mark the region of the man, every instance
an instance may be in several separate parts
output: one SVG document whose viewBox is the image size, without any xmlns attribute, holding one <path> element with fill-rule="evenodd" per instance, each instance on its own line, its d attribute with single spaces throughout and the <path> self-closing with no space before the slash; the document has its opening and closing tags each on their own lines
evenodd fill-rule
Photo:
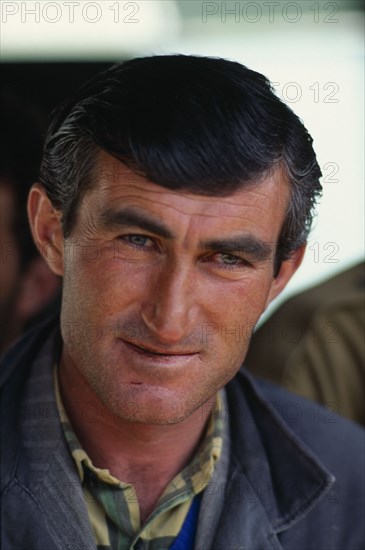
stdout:
<svg viewBox="0 0 365 550">
<path fill-rule="evenodd" d="M 240 369 L 254 325 L 267 304 L 282 290 L 301 262 L 315 198 L 320 193 L 319 171 L 310 137 L 301 122 L 273 93 L 265 77 L 230 61 L 186 56 L 164 56 L 131 60 L 98 76 L 62 107 L 48 131 L 39 185 L 34 186 L 29 197 L 29 211 L 35 242 L 55 273 L 64 278 L 61 317 L 35 330 L 6 360 L 2 371 L 4 392 L 4 548 L 57 549 L 210 549 L 359 549 L 364 541 L 361 500 L 363 431 L 344 420 L 324 425 L 309 403 L 278 388 L 257 383 Z"/>
</svg>

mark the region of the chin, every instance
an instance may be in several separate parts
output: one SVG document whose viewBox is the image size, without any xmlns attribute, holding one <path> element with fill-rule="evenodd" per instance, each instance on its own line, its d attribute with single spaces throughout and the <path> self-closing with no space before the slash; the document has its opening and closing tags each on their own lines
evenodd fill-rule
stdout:
<svg viewBox="0 0 365 550">
<path fill-rule="evenodd" d="M 150 407 L 138 406 L 135 403 L 133 408 L 127 407 L 118 407 L 113 413 L 116 420 L 120 419 L 131 423 L 155 425 L 172 425 L 177 424 L 185 420 L 191 413 L 188 411 L 177 410 L 171 407 L 166 407 L 155 409 L 151 405 Z"/>
<path fill-rule="evenodd" d="M 142 414 L 129 417 L 124 416 L 119 418 L 123 419 L 122 420 L 137 424 L 153 425 L 157 426 L 166 425 L 175 425 L 180 423 L 185 420 L 188 415 L 176 416 L 172 416 L 171 413 L 164 414 L 151 414 L 151 412 L 147 412 L 146 414 Z"/>
<path fill-rule="evenodd" d="M 171 425 L 179 423 L 183 421 L 193 413 L 202 403 L 185 399 L 181 396 L 177 396 L 174 392 L 162 388 L 151 390 L 150 387 L 147 391 L 135 390 L 129 393 L 127 398 L 125 394 L 111 400 L 103 401 L 112 413 L 117 421 L 118 419 L 133 423 L 156 425 Z"/>
</svg>

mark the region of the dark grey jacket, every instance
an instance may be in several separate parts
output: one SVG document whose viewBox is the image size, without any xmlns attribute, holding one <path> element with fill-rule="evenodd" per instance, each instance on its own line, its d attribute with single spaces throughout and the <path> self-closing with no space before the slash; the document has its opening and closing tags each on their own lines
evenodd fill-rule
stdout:
<svg viewBox="0 0 365 550">
<path fill-rule="evenodd" d="M 226 387 L 231 443 L 229 453 L 220 460 L 211 484 L 206 490 L 202 501 L 195 549 L 200 550 L 361 550 L 365 549 L 364 518 L 364 431 L 357 426 L 313 404 L 276 387 L 253 379 L 242 370 Z M 63 435 L 56 407 L 52 378 L 52 359 L 55 338 L 49 338 L 51 326 L 45 325 L 24 338 L 6 357 L 0 371 L 2 411 L 1 480 L 2 550 L 96 550 L 77 472 Z"/>
</svg>

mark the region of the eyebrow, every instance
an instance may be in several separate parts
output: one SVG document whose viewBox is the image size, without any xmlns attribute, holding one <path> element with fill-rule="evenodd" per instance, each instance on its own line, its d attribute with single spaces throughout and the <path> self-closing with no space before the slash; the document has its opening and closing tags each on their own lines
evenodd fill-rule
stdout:
<svg viewBox="0 0 365 550">
<path fill-rule="evenodd" d="M 174 235 L 165 225 L 145 214 L 129 208 L 126 208 L 121 210 L 117 210 L 109 209 L 102 213 L 101 219 L 103 228 L 126 227 L 136 227 L 153 233 L 167 239 L 172 239 Z"/>
<path fill-rule="evenodd" d="M 205 241 L 202 244 L 204 249 L 209 250 L 213 250 L 220 253 L 230 253 L 235 254 L 239 253 L 247 255 L 253 260 L 260 261 L 265 261 L 271 256 L 273 249 L 272 244 L 264 242 L 250 235 L 239 235 L 234 237 L 226 239 L 220 239 Z"/>
<path fill-rule="evenodd" d="M 273 249 L 271 244 L 264 242 L 257 238 L 251 235 L 244 234 L 228 238 L 208 240 L 199 243 L 201 248 L 206 251 L 214 251 L 220 253 L 244 254 L 257 261 L 264 261 L 270 257 Z M 151 217 L 147 214 L 140 212 L 132 208 L 126 208 L 119 210 L 115 210 L 111 208 L 103 212 L 101 216 L 102 225 L 104 228 L 127 227 L 137 227 L 143 230 L 150 232 L 167 239 L 173 239 L 175 236 L 167 226 Z"/>
</svg>

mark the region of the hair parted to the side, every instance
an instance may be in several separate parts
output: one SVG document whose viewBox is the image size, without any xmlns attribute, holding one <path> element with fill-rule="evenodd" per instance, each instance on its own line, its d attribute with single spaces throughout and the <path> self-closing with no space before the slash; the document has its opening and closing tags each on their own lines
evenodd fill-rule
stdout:
<svg viewBox="0 0 365 550">
<path fill-rule="evenodd" d="M 40 178 L 53 205 L 62 212 L 63 230 L 66 238 L 72 231 L 79 203 L 85 191 L 97 183 L 97 161 L 100 148 L 117 158 L 132 170 L 158 185 L 171 189 L 180 189 L 203 195 L 227 196 L 247 183 L 256 183 L 277 167 L 283 169 L 291 185 L 291 200 L 278 244 L 277 263 L 289 257 L 291 253 L 306 241 L 313 217 L 313 208 L 322 188 L 319 180 L 321 173 L 312 144 L 312 138 L 298 117 L 274 93 L 266 77 L 238 63 L 218 58 L 177 55 L 138 58 L 115 65 L 84 85 L 75 97 L 61 106 L 51 123 L 46 140 Z"/>
</svg>

